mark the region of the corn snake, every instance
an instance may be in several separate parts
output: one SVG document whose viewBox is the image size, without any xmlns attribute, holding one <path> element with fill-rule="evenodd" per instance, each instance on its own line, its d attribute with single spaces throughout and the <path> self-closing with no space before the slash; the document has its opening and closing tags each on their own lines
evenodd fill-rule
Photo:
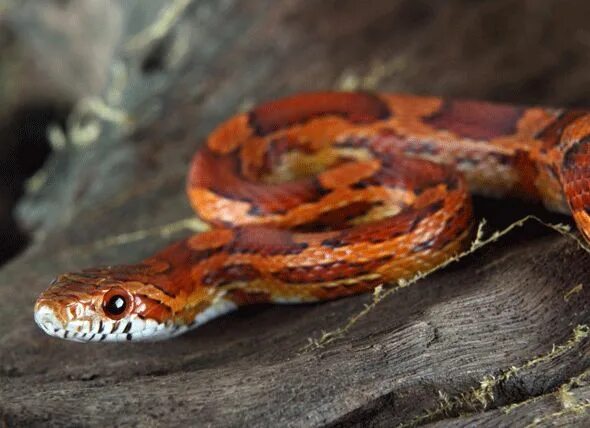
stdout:
<svg viewBox="0 0 590 428">
<path fill-rule="evenodd" d="M 254 303 L 295 303 L 327 300 L 368 291 L 381 284 L 409 277 L 437 266 L 460 251 L 469 240 L 472 222 L 470 192 L 496 197 L 511 195 L 542 202 L 550 210 L 572 214 L 582 235 L 588 240 L 590 227 L 590 115 L 582 110 L 564 110 L 395 94 L 321 92 L 298 95 L 266 103 L 231 118 L 214 130 L 194 158 L 186 181 L 189 200 L 200 218 L 212 225 L 212 229 L 177 242 L 136 265 L 109 266 L 60 275 L 38 299 L 35 306 L 35 321 L 49 335 L 82 342 L 156 340 L 172 337 L 241 306 Z"/>
</svg>

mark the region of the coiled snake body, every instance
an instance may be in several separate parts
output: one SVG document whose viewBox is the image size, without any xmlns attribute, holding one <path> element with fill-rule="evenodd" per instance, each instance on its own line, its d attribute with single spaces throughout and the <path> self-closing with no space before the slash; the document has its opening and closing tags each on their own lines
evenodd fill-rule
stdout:
<svg viewBox="0 0 590 428">
<path fill-rule="evenodd" d="M 472 221 L 469 191 L 497 197 L 516 195 L 543 202 L 552 211 L 571 212 L 582 234 L 588 239 L 590 232 L 590 115 L 584 111 L 515 106 L 404 95 L 326 92 L 299 95 L 263 104 L 244 114 L 237 114 L 212 132 L 194 158 L 187 181 L 188 197 L 199 217 L 212 225 L 212 229 L 180 241 L 138 264 L 89 269 L 59 276 L 35 303 L 35 320 L 47 334 L 77 341 L 155 340 L 171 337 L 245 304 L 266 302 L 291 303 L 321 301 L 372 290 L 376 286 L 427 271 L 458 253 L 469 239 Z"/>
</svg>

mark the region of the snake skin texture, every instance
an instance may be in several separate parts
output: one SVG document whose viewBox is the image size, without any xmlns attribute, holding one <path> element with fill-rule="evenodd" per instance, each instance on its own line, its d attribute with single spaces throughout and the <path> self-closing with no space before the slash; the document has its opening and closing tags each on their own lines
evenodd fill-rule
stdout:
<svg viewBox="0 0 590 428">
<path fill-rule="evenodd" d="M 250 303 L 293 303 L 323 301 L 373 290 L 377 286 L 428 271 L 460 252 L 469 241 L 473 224 L 470 193 L 495 197 L 514 196 L 543 203 L 550 210 L 571 214 L 584 238 L 590 237 L 590 116 L 586 111 L 516 106 L 466 100 L 453 100 L 397 94 L 327 92 L 302 94 L 262 104 L 247 113 L 235 115 L 213 131 L 195 155 L 187 179 L 187 195 L 197 215 L 213 227 L 209 231 L 191 236 L 134 265 L 112 266 L 59 275 L 35 304 L 35 321 L 51 336 L 80 341 L 125 341 L 166 339 Z"/>
</svg>

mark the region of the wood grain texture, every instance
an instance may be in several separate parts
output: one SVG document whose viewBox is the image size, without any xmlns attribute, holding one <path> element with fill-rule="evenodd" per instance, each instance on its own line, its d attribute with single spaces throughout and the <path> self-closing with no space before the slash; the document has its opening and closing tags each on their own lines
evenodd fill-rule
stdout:
<svg viewBox="0 0 590 428">
<path fill-rule="evenodd" d="M 52 179 L 20 203 L 22 222 L 35 227 L 37 239 L 27 252 L 0 270 L 0 421 L 7 426 L 88 426 L 157 424 L 215 426 L 391 426 L 414 423 L 442 426 L 524 426 L 538 419 L 541 426 L 563 423 L 580 427 L 588 423 L 588 387 L 571 380 L 590 369 L 590 341 L 577 326 L 590 324 L 589 256 L 567 238 L 531 225 L 414 285 L 385 298 L 341 338 L 318 349 L 300 353 L 310 338 L 341 327 L 373 299 L 367 295 L 317 305 L 250 308 L 216 321 L 182 337 L 165 343 L 91 346 L 53 340 L 35 327 L 32 317 L 33 300 L 55 274 L 94 265 L 137 261 L 189 232 L 170 229 L 168 234 L 128 235 L 193 216 L 183 191 L 187 165 L 198 143 L 218 123 L 246 105 L 293 92 L 348 87 L 354 84 L 393 92 L 400 91 L 490 99 L 527 104 L 590 105 L 589 85 L 583 39 L 571 35 L 584 33 L 590 5 L 583 2 L 533 2 L 509 1 L 484 2 L 370 1 L 360 11 L 355 1 L 308 2 L 301 0 L 273 2 L 200 1 L 190 5 L 167 39 L 153 48 L 122 50 L 130 67 L 144 68 L 124 85 L 121 109 L 136 120 L 131 128 L 101 121 L 101 136 L 87 146 L 73 146 L 55 153 L 44 170 Z M 479 215 L 492 219 L 491 229 L 538 208 L 479 200 L 475 205 Z M 568 218 L 544 216 L 562 222 Z"/>
</svg>

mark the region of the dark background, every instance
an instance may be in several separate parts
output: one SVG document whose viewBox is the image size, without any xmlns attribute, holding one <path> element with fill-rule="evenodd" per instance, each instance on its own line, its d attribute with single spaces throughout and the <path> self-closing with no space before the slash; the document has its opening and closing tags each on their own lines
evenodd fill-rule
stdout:
<svg viewBox="0 0 590 428">
<path fill-rule="evenodd" d="M 99 264 L 135 262 L 187 232 L 159 235 L 154 228 L 192 216 L 182 187 L 189 159 L 201 140 L 221 120 L 262 100 L 301 91 L 325 89 L 363 89 L 485 99 L 525 104 L 590 107 L 590 3 L 585 1 L 511 0 L 476 1 L 378 0 L 130 1 L 0 1 L 0 261 L 8 261 L 0 272 L 0 421 L 9 426 L 60 424 L 80 426 L 163 423 L 203 425 L 378 426 L 415 425 L 468 426 L 588 424 L 590 345 L 582 332 L 589 321 L 588 255 L 567 238 L 533 225 L 473 254 L 464 261 L 385 299 L 341 338 L 320 349 L 298 353 L 309 339 L 342 326 L 372 300 L 367 295 L 319 305 L 252 308 L 221 319 L 178 339 L 153 345 L 83 346 L 46 337 L 31 321 L 34 298 L 56 274 Z M 532 211 L 552 221 L 569 221 L 524 204 L 477 200 L 478 216 L 491 219 L 491 230 Z M 129 239 L 129 232 L 149 231 L 143 239 Z M 110 238 L 123 235 L 124 244 Z"/>
</svg>

